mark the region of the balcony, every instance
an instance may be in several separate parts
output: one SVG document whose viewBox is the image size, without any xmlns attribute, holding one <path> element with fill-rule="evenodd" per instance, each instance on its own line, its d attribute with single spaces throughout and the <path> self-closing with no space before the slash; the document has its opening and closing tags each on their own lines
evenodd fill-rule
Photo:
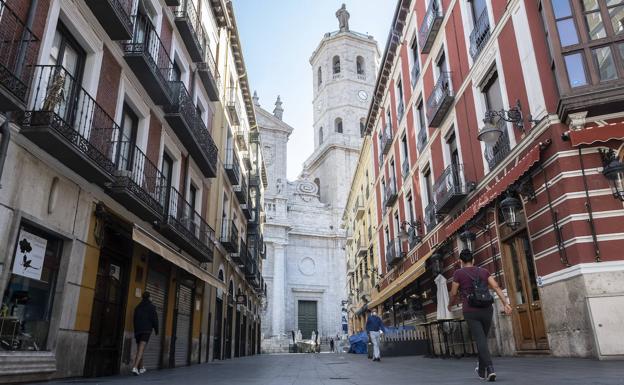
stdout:
<svg viewBox="0 0 624 385">
<path fill-rule="evenodd" d="M 387 122 L 383 131 L 382 134 L 381 138 L 382 154 L 385 155 L 387 154 L 391 147 L 393 139 L 392 128 L 392 124 L 389 122 Z"/>
<path fill-rule="evenodd" d="M 361 238 L 357 240 L 357 256 L 360 257 L 365 257 L 367 253 L 368 249 L 366 244 Z"/>
<path fill-rule="evenodd" d="M 258 268 L 257 261 L 250 258 L 247 261 L 245 265 L 245 277 L 248 283 L 255 287 L 260 287 L 260 273 Z"/>
<path fill-rule="evenodd" d="M 201 263 L 208 262 L 212 262 L 213 258 L 214 242 L 214 231 L 194 208 L 192 204 L 185 200 L 183 196 L 174 188 L 170 187 L 167 192 L 167 203 L 165 207 L 164 219 L 159 225 L 159 231 L 172 240 L 174 244 L 180 247 Z"/>
<path fill-rule="evenodd" d="M 167 105 L 171 104 L 174 98 L 174 92 L 171 90 L 169 81 L 172 77 L 173 64 L 157 32 L 151 22 L 150 19 L 143 15 L 134 15 L 132 17 L 134 28 L 132 39 L 124 42 L 122 46 L 124 53 L 125 60 L 138 78 L 140 82 L 152 99 L 158 105 Z"/>
<path fill-rule="evenodd" d="M 231 255 L 233 262 L 239 266 L 239 267 L 244 268 L 246 265 L 247 261 L 249 258 L 248 249 L 247 244 L 243 241 L 241 241 L 240 245 L 240 249 L 238 253 L 234 254 Z"/>
<path fill-rule="evenodd" d="M 218 101 L 220 92 L 219 90 L 220 76 L 213 56 L 208 45 L 207 46 L 204 61 L 197 63 L 197 71 L 201 81 L 206 90 L 208 96 L 211 101 Z"/>
<path fill-rule="evenodd" d="M 86 3 L 89 7 L 96 18 L 112 40 L 129 40 L 132 36 L 133 28 L 131 16 L 133 9 L 133 0 L 86 0 Z"/>
<path fill-rule="evenodd" d="M 359 196 L 354 206 L 353 210 L 356 219 L 361 219 L 363 216 L 365 212 L 365 209 L 361 202 L 361 198 L 360 200 Z"/>
<path fill-rule="evenodd" d="M 231 253 L 238 253 L 239 249 L 238 238 L 238 230 L 234 222 L 223 218 L 222 224 L 220 242 L 225 249 L 227 251 Z"/>
<path fill-rule="evenodd" d="M 430 127 L 437 127 L 441 124 L 454 101 L 454 94 L 452 86 L 451 72 L 441 72 L 433 90 L 427 101 L 427 116 Z"/>
<path fill-rule="evenodd" d="M 207 42 L 207 35 L 205 30 L 198 15 L 192 0 L 183 0 L 181 4 L 175 9 L 175 23 L 186 46 L 188 52 L 193 62 L 202 62 L 204 59 Z"/>
<path fill-rule="evenodd" d="M 469 51 L 474 62 L 488 41 L 490 37 L 490 26 L 488 12 L 486 7 L 476 21 L 473 29 L 470 35 L 470 47 Z"/>
<path fill-rule="evenodd" d="M 112 138 L 119 134 L 119 127 L 114 121 L 81 86 L 79 82 L 60 66 L 35 66 L 34 71 L 34 105 L 23 114 L 21 134 L 58 159 L 65 165 L 90 182 L 103 187 L 114 180 L 114 173 L 116 169 Z"/>
<path fill-rule="evenodd" d="M 386 248 L 386 262 L 389 267 L 395 266 L 399 262 L 405 257 L 405 253 L 403 249 L 402 242 L 397 238 L 389 242 Z"/>
<path fill-rule="evenodd" d="M 507 127 L 507 123 L 500 118 L 496 124 L 502 132 L 502 133 L 498 140 L 493 147 L 489 148 L 486 145 L 485 153 L 485 157 L 487 161 L 490 170 L 494 169 L 500 162 L 504 160 L 511 151 L 508 132 Z"/>
<path fill-rule="evenodd" d="M 25 111 L 30 84 L 39 46 L 39 42 L 30 30 L 22 23 L 20 19 L 6 4 L 4 0 L 0 0 L 0 111 Z"/>
<path fill-rule="evenodd" d="M 417 148 L 419 152 L 423 152 L 422 151 L 426 145 L 428 140 L 427 135 L 427 127 L 419 129 L 417 137 Z"/>
<path fill-rule="evenodd" d="M 391 207 L 396 201 L 398 196 L 396 186 L 396 182 L 392 178 L 389 183 L 386 186 L 384 192 L 384 206 L 387 207 Z"/>
<path fill-rule="evenodd" d="M 467 188 L 464 175 L 463 164 L 452 164 L 447 167 L 439 178 L 435 183 L 433 187 L 436 205 L 435 206 L 436 213 L 441 214 L 446 214 L 460 201 L 468 194 Z"/>
<path fill-rule="evenodd" d="M 226 160 L 224 165 L 226 173 L 232 185 L 238 185 L 240 182 L 240 165 L 238 157 L 236 151 L 233 147 L 227 148 L 226 156 Z"/>
<path fill-rule="evenodd" d="M 206 177 L 216 177 L 216 171 L 218 150 L 209 132 L 201 120 L 197 113 L 191 97 L 183 83 L 179 81 L 170 82 L 171 88 L 176 93 L 172 103 L 164 107 L 165 114 L 165 118 Z"/>
<path fill-rule="evenodd" d="M 260 187 L 260 177 L 256 172 L 252 170 L 249 174 L 249 186 L 252 187 L 256 188 Z"/>
<path fill-rule="evenodd" d="M 422 24 L 419 30 L 419 42 L 422 53 L 429 53 L 434 42 L 437 34 L 441 26 L 444 16 L 443 10 L 438 0 L 432 0 L 429 5 Z"/>
<path fill-rule="evenodd" d="M 243 151 L 247 151 L 248 150 L 248 146 L 247 142 L 248 138 L 248 134 L 246 130 L 241 126 L 237 126 L 235 129 L 235 138 L 239 149 Z"/>
<path fill-rule="evenodd" d="M 229 87 L 227 92 L 228 96 L 226 104 L 227 109 L 231 124 L 234 126 L 239 126 L 241 122 L 242 118 L 241 110 L 237 92 L 238 88 L 236 87 Z"/>
<path fill-rule="evenodd" d="M 244 166 L 246 170 L 250 171 L 252 168 L 252 164 L 250 156 L 249 151 L 245 151 L 242 156 L 242 161 Z"/>
<path fill-rule="evenodd" d="M 420 237 L 418 236 L 417 229 L 414 227 L 409 227 L 408 231 L 408 242 L 409 250 L 412 250 L 420 241 Z"/>
<path fill-rule="evenodd" d="M 125 139 L 118 141 L 115 146 L 117 169 L 114 173 L 116 179 L 108 185 L 108 191 L 113 197 L 129 210 L 149 223 L 156 223 L 162 221 L 166 199 L 167 188 L 165 184 L 165 178 L 156 165 L 150 161 L 144 153 L 130 141 Z"/>
<path fill-rule="evenodd" d="M 240 183 L 237 185 L 233 186 L 233 189 L 237 198 L 239 203 L 242 204 L 246 204 L 248 201 L 248 191 L 247 184 L 244 178 L 241 178 Z"/>
<path fill-rule="evenodd" d="M 249 204 L 240 204 L 240 208 L 243 214 L 247 220 L 250 220 L 252 217 L 252 212 L 251 208 Z"/>
<path fill-rule="evenodd" d="M 430 202 L 426 207 L 425 209 L 424 222 L 427 233 L 433 230 L 438 223 L 438 222 L 435 209 L 435 204 L 434 202 Z"/>
</svg>

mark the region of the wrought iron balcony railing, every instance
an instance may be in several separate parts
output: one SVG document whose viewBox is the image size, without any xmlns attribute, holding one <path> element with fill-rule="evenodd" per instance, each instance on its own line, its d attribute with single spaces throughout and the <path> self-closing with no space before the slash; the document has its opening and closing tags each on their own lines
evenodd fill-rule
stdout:
<svg viewBox="0 0 624 385">
<path fill-rule="evenodd" d="M 427 101 L 427 114 L 429 126 L 434 127 L 438 127 L 442 122 L 453 102 L 454 98 L 454 94 L 451 77 L 451 72 L 441 72 L 433 90 Z"/>
<path fill-rule="evenodd" d="M 475 60 L 482 50 L 488 41 L 490 37 L 490 26 L 488 12 L 486 7 L 476 21 L 473 29 L 470 35 L 470 53 L 473 60 Z"/>
<path fill-rule="evenodd" d="M 397 192 L 396 183 L 394 179 L 395 178 L 391 178 L 387 185 L 386 184 L 385 189 L 384 198 L 385 196 L 384 205 L 386 207 L 391 207 L 396 201 L 398 196 Z"/>
<path fill-rule="evenodd" d="M 244 126 L 240 125 L 235 127 L 234 132 L 236 140 L 239 150 L 243 151 L 247 151 L 249 147 L 247 142 L 248 140 L 248 131 L 244 129 Z"/>
<path fill-rule="evenodd" d="M 119 131 L 119 127 L 97 102 L 86 92 L 72 75 L 61 66 L 36 66 L 34 72 L 33 96 L 34 103 L 25 113 L 22 122 L 22 133 L 31 140 L 89 181 L 103 186 L 113 181 L 116 168 L 113 152 L 113 139 Z"/>
<path fill-rule="evenodd" d="M 112 40 L 127 40 L 131 38 L 133 28 L 131 16 L 133 11 L 134 0 L 86 0 L 86 4 L 90 7 L 94 15 Z"/>
<path fill-rule="evenodd" d="M 248 191 L 247 184 L 245 180 L 245 178 L 240 178 L 240 183 L 237 185 L 233 186 L 233 189 L 238 200 L 240 204 L 247 204 L 248 202 Z"/>
<path fill-rule="evenodd" d="M 411 250 L 417 245 L 420 240 L 418 236 L 417 230 L 416 227 L 409 227 L 408 231 L 408 244 L 409 250 Z"/>
<path fill-rule="evenodd" d="M 174 241 L 175 244 L 180 246 L 192 256 L 200 262 L 211 262 L 213 258 L 214 242 L 214 231 L 194 208 L 192 204 L 185 200 L 183 196 L 173 187 L 169 187 L 167 194 L 167 203 L 165 207 L 165 213 L 163 222 L 159 226 L 161 232 Z"/>
<path fill-rule="evenodd" d="M 367 244 L 360 238 L 358 238 L 357 243 L 357 254 L 359 257 L 363 257 L 366 256 L 368 249 Z"/>
<path fill-rule="evenodd" d="M 222 222 L 221 233 L 220 238 L 220 242 L 227 251 L 231 253 L 238 253 L 239 248 L 238 235 L 238 230 L 234 221 L 224 218 Z"/>
<path fill-rule="evenodd" d="M 407 178 L 410 172 L 410 166 L 407 156 L 404 160 L 403 158 L 402 167 L 402 178 L 405 179 Z"/>
<path fill-rule="evenodd" d="M 232 125 L 239 126 L 241 123 L 242 118 L 240 104 L 238 96 L 238 87 L 228 87 L 228 95 L 226 105 L 230 119 Z"/>
<path fill-rule="evenodd" d="M 495 145 L 490 148 L 486 146 L 485 153 L 485 157 L 487 161 L 490 170 L 494 169 L 499 163 L 507 157 L 511 150 L 508 132 L 507 129 L 507 123 L 503 119 L 499 119 L 496 124 L 502 133 Z"/>
<path fill-rule="evenodd" d="M 197 69 L 200 79 L 206 90 L 208 96 L 211 101 L 218 101 L 220 92 L 220 75 L 213 55 L 208 44 L 206 46 L 205 53 L 203 61 L 197 63 Z"/>
<path fill-rule="evenodd" d="M 233 146 L 226 149 L 226 160 L 224 166 L 228 177 L 232 185 L 238 185 L 240 181 L 241 177 L 239 159 L 236 151 Z"/>
<path fill-rule="evenodd" d="M 30 29 L 26 27 L 17 14 L 8 6 L 4 0 L 0 0 L 0 111 L 25 111 L 29 88 L 34 69 L 33 65 L 36 60 L 39 42 Z"/>
<path fill-rule="evenodd" d="M 232 260 L 240 267 L 245 267 L 246 263 L 249 258 L 248 247 L 247 243 L 241 239 L 240 246 L 238 253 L 232 254 Z"/>
<path fill-rule="evenodd" d="M 442 7 L 438 0 L 431 0 L 419 30 L 419 41 L 422 53 L 429 53 L 434 42 L 437 34 L 441 26 L 444 16 Z"/>
<path fill-rule="evenodd" d="M 382 132 L 381 141 L 382 151 L 383 155 L 387 154 L 389 150 L 391 147 L 393 139 L 392 126 L 391 122 L 386 122 L 386 124 Z"/>
<path fill-rule="evenodd" d="M 426 206 L 424 214 L 424 222 L 427 233 L 428 232 L 432 231 L 438 223 L 438 220 L 435 209 L 435 203 L 431 200 L 427 206 Z"/>
<path fill-rule="evenodd" d="M 387 245 L 386 250 L 386 261 L 387 265 L 391 267 L 397 264 L 401 259 L 405 257 L 405 251 L 403 250 L 403 246 L 401 240 L 397 238 L 391 240 L 389 244 Z"/>
<path fill-rule="evenodd" d="M 365 210 L 360 197 L 358 197 L 355 203 L 353 208 L 353 212 L 355 215 L 356 219 L 360 219 L 363 217 Z"/>
<path fill-rule="evenodd" d="M 187 48 L 189 54 L 194 62 L 200 62 L 204 60 L 208 39 L 207 34 L 201 22 L 192 0 L 182 0 L 182 2 L 175 10 L 175 23 Z"/>
<path fill-rule="evenodd" d="M 173 74 L 173 63 L 157 32 L 150 19 L 144 15 L 139 14 L 132 17 L 134 27 L 132 39 L 123 43 L 124 56 L 129 65 L 138 78 L 144 88 L 157 105 L 167 105 L 171 103 L 174 97 L 174 93 L 169 84 Z"/>
<path fill-rule="evenodd" d="M 212 177 L 216 176 L 216 172 L 218 161 L 218 149 L 214 141 L 210 132 L 201 118 L 196 119 L 196 124 L 194 128 L 194 135 L 201 150 L 204 159 L 201 160 L 208 163 L 203 165 L 202 170 L 207 177 Z M 196 157 L 199 158 L 201 154 L 197 154 Z"/>
<path fill-rule="evenodd" d="M 452 164 L 447 167 L 439 178 L 434 184 L 433 189 L 436 203 L 435 208 L 436 212 L 440 214 L 447 213 L 461 200 L 465 197 L 468 193 L 464 175 L 464 169 L 462 164 Z"/>
</svg>

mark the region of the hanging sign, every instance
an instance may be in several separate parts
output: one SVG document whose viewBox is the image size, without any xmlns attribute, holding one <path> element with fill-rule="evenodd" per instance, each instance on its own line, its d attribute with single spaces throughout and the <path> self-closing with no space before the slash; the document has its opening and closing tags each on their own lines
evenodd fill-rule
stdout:
<svg viewBox="0 0 624 385">
<path fill-rule="evenodd" d="M 12 272 L 17 275 L 37 280 L 41 278 L 47 243 L 47 240 L 43 238 L 30 233 L 22 229 L 19 235 L 18 242 L 14 258 L 13 268 Z"/>
</svg>

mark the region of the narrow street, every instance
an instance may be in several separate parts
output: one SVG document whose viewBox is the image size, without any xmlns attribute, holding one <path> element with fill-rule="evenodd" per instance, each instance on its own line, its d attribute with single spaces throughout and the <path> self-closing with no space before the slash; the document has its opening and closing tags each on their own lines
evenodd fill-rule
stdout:
<svg viewBox="0 0 624 385">
<path fill-rule="evenodd" d="M 305 354 L 263 355 L 168 370 L 152 371 L 138 377 L 121 376 L 92 379 L 64 379 L 53 384 L 120 384 L 137 385 L 141 384 L 228 385 L 344 385 L 348 384 L 367 385 L 442 384 L 462 384 L 481 383 L 474 374 L 474 361 L 470 359 L 431 359 L 420 357 L 385 358 L 379 363 L 373 363 L 363 355 L 323 353 L 314 355 Z M 531 385 L 545 384 L 552 385 L 562 384 L 597 385 L 624 385 L 624 366 L 619 362 L 543 357 L 523 358 L 496 358 L 495 362 L 498 375 L 497 382 L 506 384 Z"/>
</svg>

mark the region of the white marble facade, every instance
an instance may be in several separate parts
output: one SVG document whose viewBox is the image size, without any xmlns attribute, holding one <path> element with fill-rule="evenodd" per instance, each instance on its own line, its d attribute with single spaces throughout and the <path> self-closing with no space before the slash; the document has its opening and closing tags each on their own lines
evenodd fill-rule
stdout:
<svg viewBox="0 0 624 385">
<path fill-rule="evenodd" d="M 279 96 L 272 113 L 262 108 L 256 95 L 254 97 L 269 185 L 265 192 L 266 220 L 264 231 L 268 257 L 263 266 L 263 275 L 267 283 L 267 307 L 263 317 L 263 350 L 270 352 L 287 350 L 291 331 L 298 330 L 298 300 L 317 301 L 317 326 L 320 336 L 333 336 L 342 333 L 342 301 L 346 299 L 346 287 L 345 232 L 339 227 L 362 141 L 360 131 L 360 120 L 366 117 L 376 77 L 379 55 L 377 44 L 373 37 L 350 31 L 347 23 L 338 32 L 326 33 L 310 59 L 314 85 L 314 151 L 308 158 L 298 179 L 294 181 L 287 181 L 287 143 L 293 128 L 282 120 L 284 110 Z M 334 56 L 340 57 L 340 72 L 333 74 Z M 342 132 L 336 129 L 336 119 L 342 120 Z M 322 140 L 318 137 L 322 126 Z M 322 79 L 319 83 L 319 67 Z"/>
</svg>

